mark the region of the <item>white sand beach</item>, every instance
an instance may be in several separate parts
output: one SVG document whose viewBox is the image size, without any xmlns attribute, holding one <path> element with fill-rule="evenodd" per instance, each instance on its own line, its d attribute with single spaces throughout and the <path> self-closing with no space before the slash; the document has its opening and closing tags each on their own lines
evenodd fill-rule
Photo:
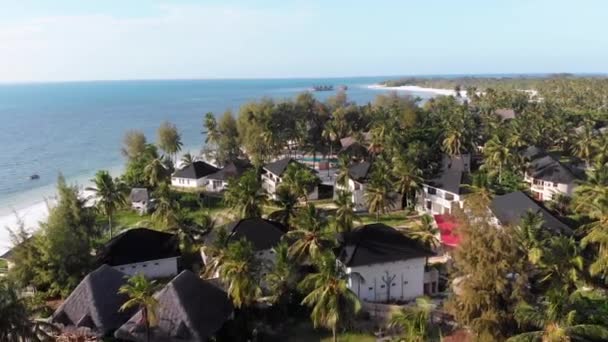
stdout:
<svg viewBox="0 0 608 342">
<path fill-rule="evenodd" d="M 390 87 L 379 84 L 368 85 L 369 89 L 385 90 L 402 91 L 417 93 L 431 93 L 435 95 L 452 96 L 456 96 L 456 91 L 448 89 L 432 88 L 427 88 L 418 86 L 410 85 L 398 86 L 394 87 Z M 460 93 L 461 97 L 466 97 L 466 90 L 461 90 Z"/>
</svg>

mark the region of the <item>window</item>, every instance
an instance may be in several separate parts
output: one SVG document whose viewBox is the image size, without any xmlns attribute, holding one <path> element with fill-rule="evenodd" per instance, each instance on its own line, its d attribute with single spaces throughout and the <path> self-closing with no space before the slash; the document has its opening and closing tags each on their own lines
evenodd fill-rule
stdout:
<svg viewBox="0 0 608 342">
<path fill-rule="evenodd" d="M 134 269 L 136 268 L 136 265 L 132 265 L 131 268 Z"/>
<path fill-rule="evenodd" d="M 157 266 L 160 264 L 157 262 L 155 262 L 154 265 Z"/>
<path fill-rule="evenodd" d="M 360 184 L 356 183 L 355 182 L 354 189 L 355 190 L 360 190 Z"/>
<path fill-rule="evenodd" d="M 437 192 L 438 191 L 434 188 L 429 188 L 431 187 L 427 188 L 427 193 L 431 195 L 435 195 Z"/>
<path fill-rule="evenodd" d="M 368 290 L 371 291 L 373 290 L 373 287 L 369 287 Z"/>
<path fill-rule="evenodd" d="M 558 187 L 558 183 L 553 183 L 554 188 L 555 187 Z"/>
<path fill-rule="evenodd" d="M 445 199 L 449 201 L 455 200 L 454 199 L 454 198 L 453 194 L 449 193 L 446 192 L 444 196 Z"/>
<path fill-rule="evenodd" d="M 381 285 L 381 288 L 384 289 L 385 287 L 385 285 Z"/>
<path fill-rule="evenodd" d="M 143 264 L 142 267 L 145 267 L 143 268 L 147 267 L 147 264 Z"/>
</svg>

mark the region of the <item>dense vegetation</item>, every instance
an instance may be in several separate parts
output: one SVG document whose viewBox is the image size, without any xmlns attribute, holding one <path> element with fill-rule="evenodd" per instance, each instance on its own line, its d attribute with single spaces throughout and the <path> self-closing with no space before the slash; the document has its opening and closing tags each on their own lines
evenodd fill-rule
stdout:
<svg viewBox="0 0 608 342">
<path fill-rule="evenodd" d="M 196 254 L 206 233 L 215 229 L 215 242 L 203 246 L 209 261 L 201 271 L 204 277 L 218 274 L 237 310 L 236 323 L 244 339 L 267 330 L 287 330 L 288 320 L 310 316 L 314 326 L 328 328 L 336 336 L 352 327 L 352 320 L 358 317 L 360 303 L 347 288 L 345 275 L 336 268 L 337 233 L 352 230 L 357 220 L 348 191 L 339 190 L 332 211 L 307 198 L 308 190 L 318 179 L 305 168 L 290 166 L 273 202 L 261 190 L 260 165 L 279 156 L 303 152 L 316 156 L 341 151 L 336 182 L 345 185 L 349 162 L 364 160 L 373 161 L 366 198 L 371 216 L 366 219 L 382 221 L 394 207 L 412 210 L 423 179 L 431 178 L 440 170 L 442 155 L 457 156 L 468 153 L 475 157 L 465 208 L 459 217 L 462 245 L 453 252 L 453 264 L 448 273 L 454 287 L 445 309 L 460 327 L 467 327 L 475 339 L 482 341 L 506 340 L 521 341 L 604 340 L 608 334 L 607 287 L 608 263 L 608 135 L 600 129 L 608 124 L 608 82 L 600 78 L 551 77 L 546 78 L 497 80 L 490 79 L 448 80 L 397 81 L 436 87 L 442 82 L 470 90 L 468 98 L 438 97 L 421 104 L 418 99 L 394 94 L 380 95 L 372 104 L 356 105 L 342 92 L 322 103 L 308 93 L 280 103 L 267 98 L 241 106 L 238 114 L 206 115 L 202 121 L 207 156 L 222 165 L 237 158 L 249 158 L 256 166 L 239 179 L 232 179 L 220 205 L 215 207 L 195 194 L 178 191 L 169 185 L 181 145 L 180 135 L 172 124 L 163 122 L 154 145 L 139 131 L 129 131 L 124 137 L 125 174 L 114 180 L 102 171 L 95 176 L 95 190 L 99 198 L 94 209 L 86 206 L 75 189 L 59 179 L 59 201 L 40 233 L 29 239 L 24 230 L 16 232 L 16 265 L 10 277 L 21 286 L 31 285 L 48 297 L 65 297 L 92 267 L 92 253 L 111 236 L 115 220 L 125 209 L 125 189 L 136 186 L 150 188 L 158 202 L 155 213 L 142 218 L 149 227 L 178 233 L 186 256 Z M 497 230 L 490 222 L 487 206 L 493 196 L 525 188 L 522 177 L 528 161 L 520 153 L 529 145 L 543 148 L 571 167 L 586 168 L 587 174 L 573 198 L 558 197 L 547 205 L 550 210 L 573 228 L 573 235 L 552 234 L 542 229 L 542 220 L 534 215 L 526 216 L 518 226 Z M 279 220 L 289 227 L 285 243 L 276 247 L 277 262 L 272 267 L 258 260 L 248 241 L 229 241 L 222 225 L 230 219 L 265 216 Z M 408 341 L 436 340 L 440 335 L 430 321 L 434 309 L 423 299 L 417 305 L 394 315 L 390 326 L 397 327 Z M 439 245 L 430 218 L 421 217 L 416 225 L 408 222 L 405 232 L 430 247 Z M 153 311 L 156 304 L 149 302 L 150 284 L 135 278 L 124 291 L 134 298 L 133 304 Z M 515 118 L 505 120 L 495 112 L 506 107 L 518 113 Z M 270 311 L 260 314 L 254 303 L 261 301 L 273 303 Z M 350 136 L 357 143 L 342 152 L 339 140 Z M 519 90 L 534 88 L 540 93 L 535 98 Z M 183 163 L 192 163 L 196 156 L 183 156 Z"/>
</svg>

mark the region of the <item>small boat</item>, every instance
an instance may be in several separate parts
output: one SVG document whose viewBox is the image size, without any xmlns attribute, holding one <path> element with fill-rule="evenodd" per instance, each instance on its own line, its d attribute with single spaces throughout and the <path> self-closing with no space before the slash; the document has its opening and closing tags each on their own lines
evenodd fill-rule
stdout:
<svg viewBox="0 0 608 342">
<path fill-rule="evenodd" d="M 29 179 L 32 180 L 36 180 L 40 179 L 40 176 L 37 174 L 33 174 L 29 176 Z"/>
<path fill-rule="evenodd" d="M 333 85 L 316 85 L 311 88 L 315 91 L 332 91 L 334 89 Z"/>
</svg>

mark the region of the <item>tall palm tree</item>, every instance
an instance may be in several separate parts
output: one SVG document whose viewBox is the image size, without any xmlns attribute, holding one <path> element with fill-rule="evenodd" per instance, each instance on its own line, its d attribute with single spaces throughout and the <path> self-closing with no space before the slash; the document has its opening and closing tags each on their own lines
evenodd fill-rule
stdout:
<svg viewBox="0 0 608 342">
<path fill-rule="evenodd" d="M 256 258 L 254 250 L 251 243 L 243 239 L 229 244 L 222 264 L 219 268 L 219 276 L 221 280 L 227 287 L 227 292 L 236 308 L 250 305 L 262 295 L 259 276 L 260 262 Z"/>
<path fill-rule="evenodd" d="M 314 186 L 319 182 L 317 178 L 310 169 L 298 163 L 290 163 L 283 175 L 281 185 L 287 187 L 294 194 L 298 196 L 298 198 L 303 198 L 306 202 L 309 194 Z"/>
<path fill-rule="evenodd" d="M 56 340 L 48 333 L 52 332 L 56 333 L 59 330 L 51 324 L 38 320 L 32 319 L 32 312 L 22 297 L 17 290 L 18 286 L 5 279 L 0 279 L 0 341 L 13 342 L 43 342 Z"/>
<path fill-rule="evenodd" d="M 218 228 L 214 228 L 215 234 L 215 238 L 211 244 L 204 245 L 201 249 L 205 257 L 204 264 L 205 262 L 205 268 L 201 275 L 205 278 L 215 278 L 219 275 L 219 271 L 226 259 L 226 253 L 230 239 L 230 235 L 223 226 Z"/>
<path fill-rule="evenodd" d="M 604 317 L 608 314 L 606 297 L 591 300 L 583 296 L 578 292 L 568 295 L 560 291 L 553 290 L 548 292 L 538 303 L 532 304 L 522 302 L 515 308 L 515 317 L 518 323 L 522 326 L 536 328 L 536 330 L 515 335 L 506 341 L 511 342 L 538 341 L 549 342 L 574 341 L 603 341 L 608 340 L 608 329 Z"/>
<path fill-rule="evenodd" d="M 599 198 L 608 197 L 608 165 L 597 163 L 587 173 L 587 177 L 575 190 L 574 205 L 575 203 L 575 210 L 581 212 L 587 212 L 586 207 L 590 203 Z"/>
<path fill-rule="evenodd" d="M 167 154 L 172 158 L 173 162 L 175 162 L 175 157 L 178 152 L 181 151 L 183 144 L 181 140 L 181 136 L 177 129 L 175 125 L 166 121 L 162 123 L 157 132 L 158 146 Z"/>
<path fill-rule="evenodd" d="M 348 232 L 352 230 L 353 226 L 355 220 L 354 207 L 352 200 L 352 193 L 345 191 L 338 191 L 338 194 L 335 203 L 338 207 L 336 211 L 335 219 L 336 229 L 337 232 Z"/>
<path fill-rule="evenodd" d="M 372 173 L 371 179 L 366 189 L 365 188 L 364 199 L 366 200 L 369 211 L 376 214 L 376 221 L 379 221 L 380 213 L 386 213 L 389 207 L 394 203 L 394 199 L 391 195 L 391 185 L 386 181 L 385 177 L 386 176 L 379 172 Z"/>
<path fill-rule="evenodd" d="M 491 173 L 495 173 L 498 175 L 498 179 L 499 183 L 502 183 L 503 172 L 511 163 L 513 159 L 513 155 L 511 150 L 507 146 L 507 144 L 503 142 L 499 136 L 493 136 L 484 146 L 483 152 L 485 157 L 485 161 L 484 166 L 488 168 Z"/>
<path fill-rule="evenodd" d="M 144 168 L 144 174 L 147 181 L 150 186 L 155 187 L 159 186 L 161 183 L 165 183 L 167 181 L 169 174 L 166 167 L 163 162 L 163 156 L 158 157 L 160 158 L 155 158 L 150 161 Z"/>
<path fill-rule="evenodd" d="M 348 187 L 349 177 L 349 172 L 350 160 L 348 156 L 343 154 L 344 155 L 340 155 L 338 162 L 338 171 L 336 175 L 336 184 L 340 186 L 345 189 L 349 188 Z"/>
<path fill-rule="evenodd" d="M 416 305 L 404 307 L 401 309 L 390 314 L 389 327 L 396 327 L 401 330 L 403 339 L 400 341 L 409 342 L 422 342 L 430 340 L 432 330 L 431 319 L 431 313 L 434 306 L 429 297 L 420 297 L 416 299 Z"/>
<path fill-rule="evenodd" d="M 166 183 L 161 183 L 154 192 L 154 195 L 156 199 L 156 206 L 152 217 L 156 222 L 161 224 L 165 228 L 169 228 L 177 225 L 180 206 L 178 201 L 176 200 L 169 187 Z"/>
<path fill-rule="evenodd" d="M 543 252 L 537 266 L 540 271 L 541 278 L 540 281 L 548 284 L 552 288 L 561 291 L 564 293 L 569 293 L 583 285 L 584 257 L 583 259 L 581 248 L 579 244 L 573 237 L 569 237 L 558 235 L 550 238 L 547 242 L 546 252 Z"/>
<path fill-rule="evenodd" d="M 177 212 L 177 218 L 175 225 L 168 227 L 167 231 L 176 234 L 179 238 L 181 242 L 183 250 L 190 250 L 191 247 L 195 245 L 199 245 L 203 243 L 203 237 L 215 228 L 215 220 L 211 216 L 206 213 L 204 213 L 195 220 L 183 210 Z"/>
<path fill-rule="evenodd" d="M 527 254 L 529 261 L 533 264 L 538 264 L 541 260 L 545 251 L 548 237 L 543 226 L 544 222 L 542 215 L 530 211 L 525 214 L 522 217 L 519 224 L 515 228 L 514 233 L 519 245 L 523 252 Z"/>
<path fill-rule="evenodd" d="M 114 181 L 108 171 L 101 170 L 96 173 L 95 178 L 91 180 L 94 184 L 94 187 L 88 187 L 87 190 L 94 192 L 97 200 L 96 207 L 98 211 L 108 218 L 108 228 L 111 238 L 113 234 L 112 223 L 112 219 L 113 215 L 118 209 L 126 204 L 125 188 L 119 180 Z"/>
<path fill-rule="evenodd" d="M 574 142 L 573 149 L 574 155 L 580 158 L 589 164 L 595 154 L 596 141 L 594 136 L 592 127 L 586 126 L 577 136 Z"/>
<path fill-rule="evenodd" d="M 325 249 L 331 247 L 335 244 L 335 240 L 333 234 L 327 231 L 327 220 L 320 216 L 314 205 L 309 204 L 297 214 L 294 220 L 295 230 L 290 231 L 283 237 L 288 241 L 293 241 L 289 249 L 289 256 L 299 261 L 312 260 L 318 258 Z"/>
<path fill-rule="evenodd" d="M 287 186 L 281 185 L 276 189 L 276 200 L 274 201 L 281 209 L 270 214 L 269 218 L 280 222 L 289 227 L 292 219 L 296 216 L 298 201 L 298 196 L 293 193 Z"/>
<path fill-rule="evenodd" d="M 415 193 L 422 185 L 423 180 L 422 177 L 422 171 L 412 162 L 407 160 L 400 155 L 393 158 L 393 163 L 392 174 L 395 179 L 394 184 L 397 191 L 402 194 L 402 208 L 409 207 L 410 205 L 409 199 L 411 194 Z"/>
<path fill-rule="evenodd" d="M 311 318 L 315 327 L 321 326 L 332 330 L 333 341 L 337 342 L 337 330 L 347 319 L 351 318 L 360 311 L 361 305 L 356 295 L 348 287 L 345 275 L 337 265 L 335 257 L 331 253 L 327 253 L 320 256 L 317 260 L 317 273 L 310 273 L 300 282 L 299 287 L 302 292 L 307 294 L 302 301 L 302 305 L 312 307 Z"/>
<path fill-rule="evenodd" d="M 591 274 L 595 276 L 600 275 L 604 277 L 608 276 L 608 196 L 602 196 L 587 204 L 586 203 L 585 209 L 589 216 L 593 221 L 583 226 L 583 230 L 587 233 L 581 241 L 581 246 L 584 248 L 591 245 L 598 249 L 594 260 L 590 266 L 589 270 Z"/>
<path fill-rule="evenodd" d="M 261 217 L 261 206 L 266 202 L 266 197 L 261 187 L 261 184 L 255 171 L 251 170 L 244 173 L 240 178 L 229 180 L 229 185 L 224 197 L 225 203 L 232 209 L 237 212 L 240 218 Z"/>
<path fill-rule="evenodd" d="M 182 157 L 181 162 L 181 167 L 183 168 L 192 165 L 194 162 L 194 158 L 190 152 L 186 152 Z"/>
<path fill-rule="evenodd" d="M 485 210 L 490 203 L 492 199 L 493 195 L 493 191 L 490 180 L 488 176 L 485 172 L 479 172 L 474 174 L 473 174 L 470 185 L 464 185 L 470 191 L 465 197 L 465 203 L 470 207 L 476 209 Z"/>
<path fill-rule="evenodd" d="M 146 330 L 146 335 L 147 341 L 150 341 L 150 328 L 157 324 L 157 311 L 159 304 L 154 295 L 158 288 L 156 281 L 146 279 L 142 274 L 138 274 L 127 279 L 127 283 L 119 288 L 118 293 L 127 295 L 130 298 L 121 306 L 120 311 L 125 311 L 135 307 L 139 308 L 141 315 L 141 321 L 144 325 Z"/>
<path fill-rule="evenodd" d="M 267 285 L 270 295 L 268 298 L 271 303 L 278 305 L 284 308 L 290 301 L 291 291 L 296 288 L 297 279 L 296 268 L 289 258 L 289 246 L 284 242 L 282 242 L 273 248 L 275 257 L 274 264 L 272 268 L 266 275 L 264 279 Z"/>
<path fill-rule="evenodd" d="M 433 218 L 429 215 L 423 215 L 420 219 L 420 223 L 414 226 L 407 228 L 406 234 L 410 237 L 418 241 L 427 247 L 433 250 L 437 249 L 441 246 L 441 242 L 439 238 L 439 229 L 434 226 L 433 222 Z"/>
</svg>

